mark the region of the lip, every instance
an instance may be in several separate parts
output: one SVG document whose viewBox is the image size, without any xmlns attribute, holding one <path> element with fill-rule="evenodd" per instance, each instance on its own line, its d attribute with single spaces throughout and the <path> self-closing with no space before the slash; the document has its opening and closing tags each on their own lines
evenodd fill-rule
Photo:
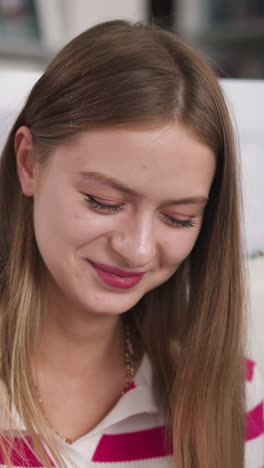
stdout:
<svg viewBox="0 0 264 468">
<path fill-rule="evenodd" d="M 133 287 L 140 282 L 144 275 L 144 273 L 136 272 L 128 272 L 119 269 L 115 267 L 99 263 L 94 262 L 87 260 L 92 267 L 93 267 L 97 274 L 100 278 L 105 283 L 113 287 L 121 289 L 128 289 Z"/>
<path fill-rule="evenodd" d="M 141 272 L 129 272 L 119 269 L 119 268 L 96 262 L 91 262 L 93 261 L 89 260 L 90 263 L 97 268 L 102 270 L 113 274 L 122 277 L 126 277 L 130 278 L 133 277 L 142 276 L 145 274 Z"/>
</svg>

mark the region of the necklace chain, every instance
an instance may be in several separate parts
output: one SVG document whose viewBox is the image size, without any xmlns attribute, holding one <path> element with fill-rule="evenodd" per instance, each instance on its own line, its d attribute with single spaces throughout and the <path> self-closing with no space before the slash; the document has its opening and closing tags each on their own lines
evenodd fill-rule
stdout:
<svg viewBox="0 0 264 468">
<path fill-rule="evenodd" d="M 135 374 L 135 363 L 134 348 L 131 335 L 131 330 L 128 319 L 126 318 L 123 319 L 124 327 L 125 342 L 124 351 L 125 375 L 125 383 L 119 395 L 122 396 L 126 393 L 132 382 L 133 378 Z M 40 405 L 45 418 L 48 423 L 57 436 L 66 443 L 70 445 L 73 443 L 72 439 L 65 437 L 58 433 L 50 423 L 47 416 L 45 411 L 43 402 L 41 398 L 38 386 L 36 384 L 34 385 L 38 401 Z"/>
</svg>

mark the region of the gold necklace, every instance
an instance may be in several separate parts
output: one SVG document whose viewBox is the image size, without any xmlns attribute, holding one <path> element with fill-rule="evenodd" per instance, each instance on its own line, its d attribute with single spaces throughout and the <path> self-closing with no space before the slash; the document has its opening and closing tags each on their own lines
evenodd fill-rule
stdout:
<svg viewBox="0 0 264 468">
<path fill-rule="evenodd" d="M 120 397 L 126 393 L 132 382 L 132 380 L 135 374 L 135 364 L 134 349 L 132 340 L 131 335 L 131 329 L 127 318 L 123 318 L 124 330 L 125 340 L 125 344 L 124 348 L 125 350 L 124 354 L 125 370 L 125 383 L 120 393 Z M 38 386 L 36 384 L 34 385 L 38 401 L 41 407 L 44 416 L 47 422 L 51 428 L 54 432 L 61 440 L 70 445 L 74 442 L 72 439 L 65 437 L 58 433 L 50 423 L 47 416 L 45 411 L 43 402 L 41 398 Z"/>
</svg>

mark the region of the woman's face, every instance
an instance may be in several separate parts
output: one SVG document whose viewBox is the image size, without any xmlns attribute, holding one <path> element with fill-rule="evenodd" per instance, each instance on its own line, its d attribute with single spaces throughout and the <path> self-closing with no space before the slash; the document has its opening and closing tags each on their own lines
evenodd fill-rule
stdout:
<svg viewBox="0 0 264 468">
<path fill-rule="evenodd" d="M 149 291 L 168 280 L 191 251 L 201 228 L 204 209 L 215 171 L 215 158 L 212 152 L 183 127 L 174 123 L 156 129 L 133 127 L 123 129 L 115 127 L 88 131 L 78 135 L 75 140 L 56 149 L 45 165 L 37 165 L 34 172 L 34 225 L 37 243 L 43 259 L 51 276 L 54 289 L 62 300 L 93 313 L 119 314 L 131 308 Z"/>
</svg>

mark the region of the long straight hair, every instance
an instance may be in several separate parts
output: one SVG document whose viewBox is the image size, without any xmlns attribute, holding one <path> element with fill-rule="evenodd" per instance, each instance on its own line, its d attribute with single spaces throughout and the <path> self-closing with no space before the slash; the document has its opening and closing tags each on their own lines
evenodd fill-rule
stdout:
<svg viewBox="0 0 264 468">
<path fill-rule="evenodd" d="M 54 149 L 82 132 L 94 128 L 137 124 L 159 126 L 167 122 L 179 122 L 215 153 L 217 166 L 201 230 L 192 252 L 168 281 L 145 295 L 127 314 L 137 329 L 142 343 L 152 362 L 157 396 L 167 413 L 169 433 L 177 468 L 239 468 L 243 467 L 245 430 L 244 423 L 245 406 L 243 357 L 244 343 L 244 322 L 243 275 L 240 234 L 240 205 L 235 144 L 229 114 L 218 82 L 206 61 L 192 48 L 174 34 L 157 28 L 120 21 L 110 21 L 96 26 L 82 33 L 63 48 L 50 64 L 33 88 L 9 135 L 0 163 L 0 321 L 0 376 L 6 388 L 9 403 L 14 404 L 30 435 L 35 449 L 44 464 L 51 466 L 38 438 L 40 434 L 58 465 L 64 466 L 60 451 L 56 446 L 34 391 L 29 364 L 30 356 L 37 339 L 43 306 L 42 274 L 44 267 L 35 239 L 32 218 L 33 200 L 23 196 L 17 175 L 14 142 L 15 133 L 20 126 L 25 125 L 31 130 L 34 150 L 43 161 L 51 156 Z M 2 446 L 7 447 L 3 435 Z"/>
</svg>

